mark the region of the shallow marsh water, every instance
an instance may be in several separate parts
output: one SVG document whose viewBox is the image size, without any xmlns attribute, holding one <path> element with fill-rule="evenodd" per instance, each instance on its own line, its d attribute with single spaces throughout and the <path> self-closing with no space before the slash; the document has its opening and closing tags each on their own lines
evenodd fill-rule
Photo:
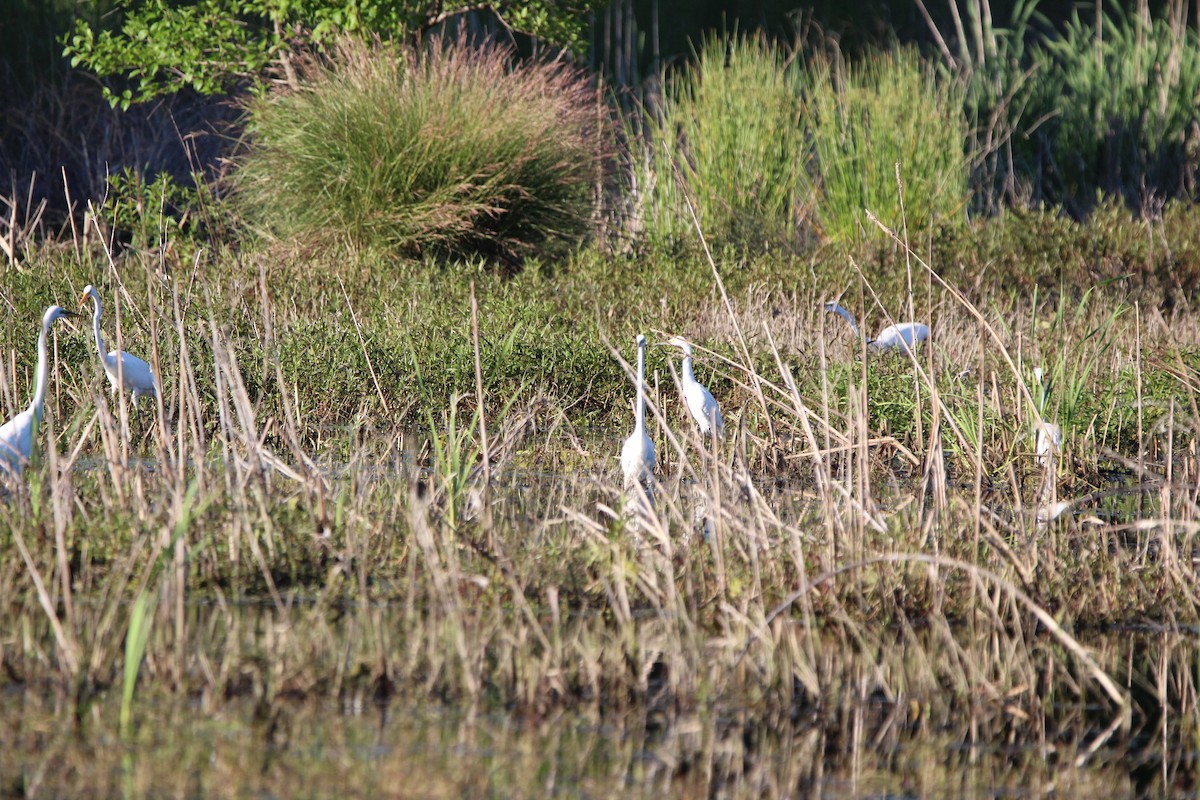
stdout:
<svg viewBox="0 0 1200 800">
<path fill-rule="evenodd" d="M 617 709 L 590 705 L 538 715 L 479 704 L 464 706 L 402 696 L 278 697 L 268 703 L 250 696 L 221 698 L 150 693 L 140 696 L 132 733 L 121 735 L 115 693 L 88 705 L 76 719 L 64 714 L 63 699 L 34 686 L 9 685 L 0 697 L 0 714 L 7 721 L 0 736 L 0 794 L 15 797 L 237 798 L 366 797 L 454 798 L 459 797 L 780 797 L 1117 797 L 1138 794 L 1185 798 L 1195 789 L 1197 751 L 1193 724 L 1147 716 L 1155 702 L 1142 698 L 1132 724 L 1090 754 L 1088 746 L 1107 724 L 1103 710 L 1072 703 L 1046 707 L 1041 721 L 1021 720 L 1018 710 L 971 708 L 985 699 L 910 696 L 899 701 L 869 686 L 870 663 L 827 640 L 822 649 L 851 680 L 835 703 L 799 695 L 790 709 L 712 702 L 693 709 L 679 709 L 666 697 Z M 1195 664 L 1197 639 L 1115 631 L 1100 638 L 1111 663 L 1124 660 L 1135 684 L 1149 692 L 1154 663 Z"/>
</svg>

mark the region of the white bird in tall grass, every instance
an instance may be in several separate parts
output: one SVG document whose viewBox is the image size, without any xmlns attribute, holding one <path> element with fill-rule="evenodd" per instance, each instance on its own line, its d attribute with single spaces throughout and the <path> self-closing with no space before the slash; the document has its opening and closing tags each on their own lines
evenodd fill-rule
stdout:
<svg viewBox="0 0 1200 800">
<path fill-rule="evenodd" d="M 135 409 L 142 396 L 157 397 L 157 386 L 154 374 L 149 365 L 143 360 L 127 352 L 114 350 L 106 354 L 101 329 L 102 306 L 99 294 L 91 284 L 85 287 L 79 306 L 82 308 L 90 298 L 94 305 L 93 316 L 94 337 L 99 355 L 113 394 L 117 392 L 118 380 L 122 383 L 124 390 L 131 394 Z"/>
<path fill-rule="evenodd" d="M 1047 383 L 1043 369 L 1039 366 L 1034 369 L 1034 378 L 1037 383 L 1037 394 L 1035 398 L 1040 423 L 1035 423 L 1037 428 L 1035 462 L 1040 466 L 1052 465 L 1062 446 L 1063 436 L 1061 428 L 1057 423 L 1046 420 L 1046 406 L 1050 392 L 1050 387 Z"/>
<path fill-rule="evenodd" d="M 641 484 L 649 494 L 656 458 L 654 443 L 646 431 L 645 422 L 645 397 L 644 380 L 646 337 L 640 334 L 636 338 L 638 350 L 637 363 L 635 421 L 634 431 L 624 442 L 621 454 L 621 464 L 623 472 L 625 490 L 631 490 L 635 484 Z"/>
<path fill-rule="evenodd" d="M 38 341 L 38 360 L 35 375 L 35 387 L 33 399 L 27 408 L 0 427 L 0 471 L 19 476 L 31 458 L 33 440 L 42 419 L 48 376 L 48 337 L 51 324 L 59 318 L 71 314 L 55 304 L 45 311 Z"/>
<path fill-rule="evenodd" d="M 684 354 L 682 369 L 682 389 L 685 401 L 689 411 L 699 427 L 701 434 L 707 437 L 714 428 L 718 437 L 723 436 L 724 423 L 717 402 L 707 388 L 702 385 L 695 379 L 693 371 L 693 354 L 691 344 L 681 336 L 675 336 L 666 343 L 679 348 Z"/>
<path fill-rule="evenodd" d="M 908 350 L 918 343 L 926 340 L 929 336 L 929 329 L 926 324 L 915 322 L 903 322 L 884 328 L 876 338 L 867 340 L 868 346 L 874 350 L 881 351 L 897 350 L 896 351 Z M 825 302 L 824 309 L 837 314 L 848 322 L 856 335 L 863 336 L 853 315 L 846 309 L 835 301 Z"/>
<path fill-rule="evenodd" d="M 1056 423 L 1043 421 L 1038 426 L 1036 444 L 1035 462 L 1040 466 L 1052 464 L 1061 447 L 1063 440 L 1061 427 Z"/>
</svg>

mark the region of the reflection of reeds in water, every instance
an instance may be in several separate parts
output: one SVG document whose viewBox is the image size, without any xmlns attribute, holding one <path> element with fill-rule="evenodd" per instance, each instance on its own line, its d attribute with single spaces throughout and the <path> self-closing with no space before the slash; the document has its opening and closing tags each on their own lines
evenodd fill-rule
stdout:
<svg viewBox="0 0 1200 800">
<path fill-rule="evenodd" d="M 400 697 L 380 704 L 368 693 L 303 703 L 281 700 L 256 717 L 252 698 L 226 699 L 219 715 L 188 700 L 157 696 L 141 713 L 143 730 L 153 731 L 128 747 L 96 747 L 79 735 L 45 736 L 39 750 L 22 747 L 21 731 L 52 729 L 59 715 L 52 700 L 35 694 L 3 709 L 14 724 L 0 732 L 6 754 L 4 773 L 37 776 L 40 790 L 51 796 L 110 795 L 123 779 L 146 795 L 171 790 L 224 798 L 266 792 L 283 796 L 339 792 L 354 796 L 374 793 L 380 787 L 419 783 L 426 797 L 482 796 L 501 786 L 510 797 L 570 794 L 585 786 L 595 796 L 649 797 L 672 796 L 795 797 L 799 786 L 815 795 L 840 794 L 855 786 L 877 793 L 937 796 L 1051 791 L 1104 796 L 1172 786 L 1190 775 L 1186 748 L 1167 748 L 1141 779 L 1130 775 L 1131 752 L 1119 747 L 1089 753 L 1089 742 L 1063 738 L 1063 730 L 1099 731 L 1093 711 L 1071 699 L 1047 695 L 1044 707 L 1055 712 L 1054 725 L 1026 724 L 1004 698 L 982 692 L 942 705 L 943 686 L 915 677 L 921 664 L 950 669 L 981 649 L 961 650 L 961 637 L 938 626 L 897 628 L 867 636 L 861 648 L 846 648 L 842 639 L 857 632 L 836 628 L 817 639 L 819 670 L 837 703 L 826 704 L 797 685 L 786 704 L 675 708 L 662 690 L 668 676 L 652 669 L 643 702 L 624 708 L 583 707 L 573 714 L 515 715 L 441 707 Z M 1162 701 L 1177 702 L 1195 655 L 1194 643 L 1149 632 L 1107 639 L 1105 659 L 1129 664 L 1163 687 Z M 102 742 L 118 738 L 114 704 L 106 701 L 89 714 L 88 732 Z M 244 609 L 237 633 L 276 626 L 276 609 Z M 915 676 L 902 691 L 879 691 L 879 674 Z M 358 635 L 349 619 L 337 640 Z M 1027 725 L 1029 736 L 1021 741 L 1009 737 Z M 1083 758 L 1087 769 L 1072 766 Z"/>
<path fill-rule="evenodd" d="M 334 793 L 363 796 L 387 786 L 421 785 L 423 797 L 485 796 L 501 787 L 508 796 L 555 796 L 587 789 L 593 796 L 650 797 L 672 796 L 795 797 L 798 787 L 818 796 L 843 794 L 855 786 L 880 794 L 930 796 L 989 795 L 1001 787 L 1014 794 L 1052 790 L 1078 796 L 1135 793 L 1125 749 L 1088 752 L 1088 742 L 1063 739 L 1062 730 L 1097 731 L 1090 709 L 1050 695 L 1045 702 L 1062 723 L 1044 726 L 1025 723 L 1003 698 L 981 693 L 941 705 L 942 685 L 915 678 L 903 691 L 879 691 L 878 675 L 916 674 L 919 661 L 950 669 L 965 656 L 957 637 L 943 630 L 904 628 L 866 638 L 861 649 L 845 647 L 839 638 L 856 632 L 837 629 L 818 639 L 818 668 L 838 702 L 826 704 L 797 685 L 786 704 L 676 708 L 662 690 L 668 676 L 651 668 L 646 694 L 628 708 L 583 707 L 573 714 L 516 715 L 441 707 L 400 697 L 380 704 L 368 693 L 303 703 L 281 700 L 256 717 L 252 698 L 225 700 L 220 715 L 185 700 L 157 695 L 141 714 L 142 730 L 153 731 L 128 747 L 94 747 L 81 735 L 45 736 L 41 750 L 23 747 L 19 731 L 52 729 L 59 714 L 50 700 L 34 696 L 3 710 L 15 724 L 0 731 L 0 744 L 6 745 L 5 775 L 39 776 L 39 790 L 51 796 L 112 795 L 121 779 L 148 795 L 167 789 L 221 798 L 266 793 L 288 796 Z M 1167 684 L 1186 674 L 1196 651 L 1187 642 L 1142 633 L 1112 641 L 1106 658 L 1131 663 Z M 1186 754 L 1169 747 L 1143 778 L 1150 788 L 1168 786 L 1190 774 Z M 113 703 L 102 703 L 89 715 L 88 732 L 102 742 L 118 738 Z M 275 626 L 279 613 L 272 609 L 246 609 L 238 631 Z M 355 636 L 354 622 L 348 621 L 336 640 Z M 1028 724 L 1031 736 L 1015 741 L 1008 737 Z M 1071 766 L 1084 757 L 1087 770 Z"/>
</svg>

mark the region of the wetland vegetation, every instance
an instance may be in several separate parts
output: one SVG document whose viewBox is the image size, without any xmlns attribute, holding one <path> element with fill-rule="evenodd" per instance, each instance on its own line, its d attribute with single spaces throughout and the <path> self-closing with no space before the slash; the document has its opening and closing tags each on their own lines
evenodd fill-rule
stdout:
<svg viewBox="0 0 1200 800">
<path fill-rule="evenodd" d="M 1029 145 L 1046 86 L 1096 79 L 1071 46 L 1150 69 L 1139 47 L 1197 44 L 1183 6 L 1112 21 L 1144 35 L 1085 41 L 1085 30 L 1008 32 L 845 59 L 824 40 L 789 48 L 748 35 L 709 39 L 667 77 L 653 113 L 562 64 L 510 65 L 513 55 L 449 37 L 427 51 L 348 40 L 289 62 L 300 88 L 263 88 L 249 100 L 227 175 L 192 186 L 130 169 L 62 215 L 13 190 L 0 295 L 0 402 L 6 418 L 28 401 L 37 321 L 52 302 L 71 308 L 87 283 L 104 295 L 106 339 L 152 364 L 161 390 L 137 409 L 109 392 L 86 324 L 53 333 L 50 388 L 34 463 L 0 501 L 0 792 L 5 796 L 531 796 L 684 797 L 1123 795 L 1187 796 L 1196 786 L 1200 379 L 1200 317 L 1191 301 L 1200 271 L 1200 218 L 1187 183 L 1154 184 L 1164 165 L 1195 175 L 1189 118 L 1167 98 L 1141 118 L 1179 148 L 1137 149 L 1144 128 L 1092 131 L 1144 155 L 1090 185 L 1057 166 L 1067 154 Z M 647 334 L 647 429 L 656 446 L 655 504 L 648 510 L 623 493 L 618 453 L 633 424 L 634 336 Z M 722 404 L 724 439 L 701 438 L 680 399 L 676 333 L 695 343 L 697 376 Z M 838 298 L 871 333 L 905 319 L 929 323 L 931 337 L 912 353 L 874 353 L 822 304 Z M 1196 71 L 1182 56 L 1164 78 L 1184 87 Z M 1060 426 L 1061 444 L 1039 449 L 1044 424 Z M 984 79 L 1011 102 L 997 109 L 982 97 Z M 1016 59 L 1008 76 L 990 60 L 1002 50 Z M 513 113 L 495 130 L 496 100 Z"/>
</svg>

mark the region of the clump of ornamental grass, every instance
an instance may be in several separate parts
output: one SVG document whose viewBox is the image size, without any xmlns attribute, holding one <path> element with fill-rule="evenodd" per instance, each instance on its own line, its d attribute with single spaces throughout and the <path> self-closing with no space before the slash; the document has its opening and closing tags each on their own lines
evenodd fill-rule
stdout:
<svg viewBox="0 0 1200 800">
<path fill-rule="evenodd" d="M 598 116 L 596 91 L 582 75 L 562 63 L 518 62 L 510 49 L 492 44 L 476 46 L 461 40 L 435 40 L 423 48 L 344 43 L 322 64 L 313 66 L 299 90 L 278 92 L 252 99 L 246 111 L 250 145 L 238 160 L 233 179 L 240 207 L 251 227 L 267 235 L 311 245 L 382 250 L 412 257 L 431 252 L 460 257 L 480 254 L 507 259 L 559 251 L 578 242 L 588 231 L 593 212 L 593 195 L 605 142 Z"/>
</svg>

